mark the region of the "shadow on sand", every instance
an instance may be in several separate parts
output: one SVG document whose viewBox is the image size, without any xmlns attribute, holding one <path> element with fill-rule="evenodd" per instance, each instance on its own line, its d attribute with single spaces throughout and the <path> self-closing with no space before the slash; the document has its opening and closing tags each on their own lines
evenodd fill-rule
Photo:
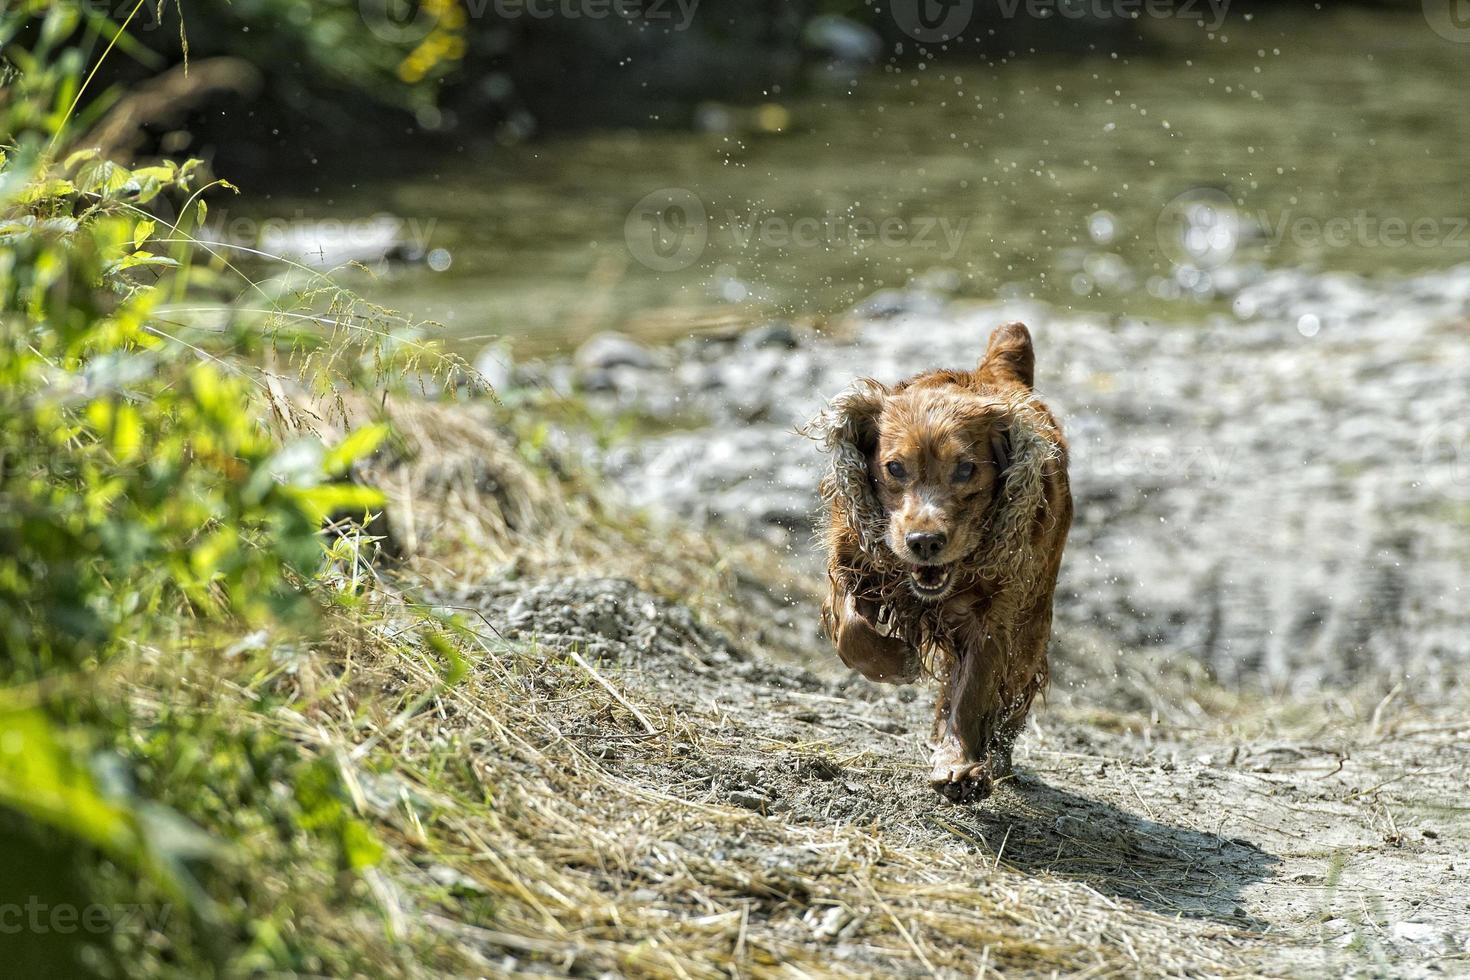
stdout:
<svg viewBox="0 0 1470 980">
<path fill-rule="evenodd" d="M 1248 915 L 1240 905 L 1240 890 L 1269 876 L 1276 858 L 1247 841 L 1165 824 L 1095 799 L 1049 785 L 1024 771 L 1005 783 L 983 806 L 951 809 L 937 821 L 943 829 L 1008 864 L 1027 873 L 1047 873 L 1084 882 L 1104 894 L 1125 898 L 1162 914 L 1206 918 L 1244 929 L 1260 929 L 1267 925 Z"/>
</svg>

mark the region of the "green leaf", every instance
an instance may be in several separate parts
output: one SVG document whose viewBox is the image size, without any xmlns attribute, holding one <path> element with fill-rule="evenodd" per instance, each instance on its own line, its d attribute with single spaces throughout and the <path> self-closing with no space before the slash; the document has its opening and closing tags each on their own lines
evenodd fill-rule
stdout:
<svg viewBox="0 0 1470 980">
<path fill-rule="evenodd" d="M 426 641 L 435 652 L 444 659 L 446 665 L 443 675 L 444 684 L 454 687 L 468 673 L 469 665 L 456 646 L 436 631 L 428 631 L 425 636 Z"/>
<path fill-rule="evenodd" d="M 50 178 L 32 184 L 25 188 L 19 196 L 21 204 L 34 204 L 46 200 L 53 200 L 63 198 L 76 193 L 77 187 L 70 181 L 57 178 Z"/>
<path fill-rule="evenodd" d="M 141 845 L 134 826 L 124 810 L 102 797 L 88 771 L 82 768 L 58 740 L 49 721 L 36 709 L 0 709 L 0 803 L 114 854 L 135 858 Z"/>
<path fill-rule="evenodd" d="M 143 430 L 141 419 L 137 410 L 133 405 L 125 402 L 118 406 L 113 419 L 112 443 L 114 456 L 121 462 L 130 462 L 137 456 L 142 444 Z"/>
<path fill-rule="evenodd" d="M 138 267 L 154 267 L 177 268 L 179 264 L 177 260 L 166 256 L 161 256 L 142 250 L 136 250 L 110 267 L 113 271 L 121 271 Z"/>
<path fill-rule="evenodd" d="M 139 220 L 134 230 L 133 237 L 133 247 L 136 249 L 141 248 L 142 244 L 152 235 L 156 227 L 156 223 L 151 219 Z"/>
<path fill-rule="evenodd" d="M 364 513 L 383 504 L 384 499 L 382 493 L 374 488 L 348 484 L 329 484 L 323 486 L 307 488 L 294 487 L 286 488 L 285 493 L 297 502 L 309 519 L 318 523 L 327 520 L 331 515 L 343 512 Z"/>
<path fill-rule="evenodd" d="M 150 180 L 155 180 L 161 183 L 169 183 L 173 181 L 177 173 L 177 167 L 171 163 L 166 163 L 162 165 L 149 166 L 136 169 L 132 172 L 134 178 L 145 181 Z"/>
<path fill-rule="evenodd" d="M 70 171 L 80 163 L 93 159 L 100 154 L 100 148 L 96 147 L 91 147 L 74 152 L 67 157 L 64 162 L 64 169 Z"/>
<path fill-rule="evenodd" d="M 390 429 L 386 424 L 374 424 L 359 428 L 350 433 L 336 446 L 328 451 L 323 460 L 323 468 L 329 475 L 340 475 L 355 461 L 373 452 L 389 433 Z"/>
<path fill-rule="evenodd" d="M 343 822 L 341 835 L 344 860 L 351 870 L 359 870 L 377 865 L 383 858 L 384 848 L 365 824 L 357 820 L 348 819 Z"/>
</svg>

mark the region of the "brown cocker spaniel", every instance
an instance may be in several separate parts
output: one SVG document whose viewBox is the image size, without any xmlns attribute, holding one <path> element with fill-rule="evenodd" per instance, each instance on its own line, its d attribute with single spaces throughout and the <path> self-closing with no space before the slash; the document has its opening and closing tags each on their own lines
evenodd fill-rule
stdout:
<svg viewBox="0 0 1470 980">
<path fill-rule="evenodd" d="M 871 380 L 860 380 L 813 423 L 810 430 L 831 456 L 821 489 L 828 506 L 825 534 L 830 588 L 823 610 L 823 625 L 845 663 L 875 681 L 910 683 L 926 671 L 943 681 L 935 717 L 932 784 L 952 802 L 982 800 L 1010 770 L 1011 748 L 1036 695 L 1048 681 L 1047 649 L 1056 579 L 1072 515 L 1065 439 L 1051 412 L 1033 394 L 1034 354 L 1029 330 L 1018 321 L 997 328 L 976 371 L 932 371 L 888 387 Z"/>
</svg>

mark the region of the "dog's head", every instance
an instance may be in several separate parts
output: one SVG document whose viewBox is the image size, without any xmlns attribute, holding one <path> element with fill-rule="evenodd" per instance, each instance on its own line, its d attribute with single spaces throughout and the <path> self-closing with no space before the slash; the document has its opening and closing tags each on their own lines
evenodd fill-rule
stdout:
<svg viewBox="0 0 1470 980">
<path fill-rule="evenodd" d="M 954 585 L 956 563 L 973 555 L 982 544 L 1009 461 L 1006 403 L 954 386 L 914 386 L 884 394 L 872 408 L 867 465 L 869 479 L 886 519 L 883 542 L 908 570 L 911 590 L 922 600 L 937 601 L 948 595 Z"/>
<path fill-rule="evenodd" d="M 961 562 L 980 563 L 978 555 L 1003 508 L 1000 501 L 1012 462 L 1012 434 L 1018 423 L 1015 405 L 999 395 L 986 395 L 959 384 L 914 384 L 891 389 L 870 380 L 856 386 L 833 405 L 836 440 L 832 472 L 835 494 L 847 500 L 867 549 L 885 548 L 907 574 L 911 590 L 921 600 L 932 602 L 945 598 L 956 585 L 956 565 Z"/>
</svg>

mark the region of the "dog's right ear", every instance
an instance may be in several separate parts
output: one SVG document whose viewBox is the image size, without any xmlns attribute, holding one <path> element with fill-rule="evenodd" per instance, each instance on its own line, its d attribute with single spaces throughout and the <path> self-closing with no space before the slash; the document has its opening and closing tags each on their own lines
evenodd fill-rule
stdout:
<svg viewBox="0 0 1470 980">
<path fill-rule="evenodd" d="M 818 441 L 829 455 L 829 469 L 822 481 L 822 496 L 838 506 L 843 520 L 856 533 L 863 551 L 875 551 L 882 546 L 886 518 L 870 473 L 870 465 L 878 445 L 879 421 L 890 389 L 873 379 L 861 379 L 834 400 L 802 431 Z"/>
<path fill-rule="evenodd" d="M 835 400 L 832 406 L 838 439 L 857 450 L 865 461 L 871 460 L 877 449 L 878 441 L 878 424 L 889 390 L 886 386 L 872 379 L 861 379 L 853 384 L 849 390 Z"/>
</svg>

